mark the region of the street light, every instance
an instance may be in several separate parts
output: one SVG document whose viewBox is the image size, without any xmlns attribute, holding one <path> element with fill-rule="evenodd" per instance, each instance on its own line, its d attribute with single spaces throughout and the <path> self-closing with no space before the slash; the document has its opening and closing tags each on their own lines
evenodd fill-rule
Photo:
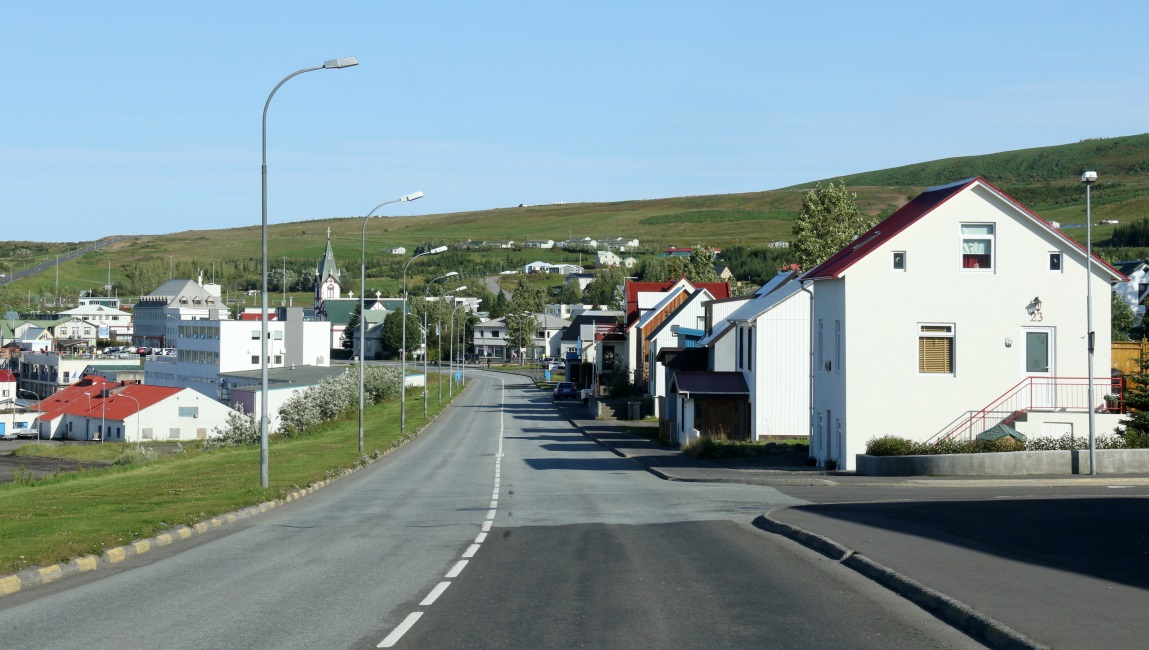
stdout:
<svg viewBox="0 0 1149 650">
<path fill-rule="evenodd" d="M 268 428 L 269 424 L 268 407 L 269 392 L 268 387 L 268 227 L 267 212 L 267 157 L 266 153 L 267 131 L 266 126 L 268 109 L 271 101 L 278 89 L 291 78 L 307 72 L 323 69 L 338 69 L 359 65 L 356 57 L 344 57 L 326 61 L 322 65 L 299 70 L 283 78 L 272 90 L 265 103 L 262 120 L 262 154 L 261 177 L 262 201 L 262 255 L 261 356 L 261 385 L 260 460 L 261 488 L 268 488 Z"/>
<path fill-rule="evenodd" d="M 137 421 L 137 451 L 141 451 L 141 443 L 142 439 L 140 425 L 141 427 L 140 421 L 142 417 L 142 407 L 137 399 L 128 395 L 122 393 L 116 396 L 130 399 L 136 403 L 137 409 L 136 417 Z"/>
<path fill-rule="evenodd" d="M 359 425 L 358 429 L 359 437 L 359 454 L 364 453 L 364 394 L 365 372 L 365 235 L 367 223 L 377 210 L 383 206 L 399 202 L 407 202 L 416 200 L 424 196 L 423 192 L 418 191 L 396 199 L 384 202 L 372 208 L 364 219 L 361 236 L 361 279 L 359 343 Z"/>
<path fill-rule="evenodd" d="M 405 433 L 406 356 L 406 333 L 407 311 L 407 271 L 411 263 L 417 258 L 428 255 L 441 253 L 448 250 L 448 246 L 440 246 L 415 255 L 404 265 L 403 282 L 403 300 L 402 319 L 401 364 L 401 434 Z"/>
<path fill-rule="evenodd" d="M 459 275 L 455 270 L 433 279 L 426 283 L 423 307 L 424 314 L 423 325 L 424 357 L 424 385 L 423 389 L 424 403 L 424 418 L 428 418 L 428 410 L 427 406 L 428 396 L 429 357 L 428 353 L 429 349 L 428 322 L 427 309 L 428 293 L 431 284 L 439 280 Z"/>
<path fill-rule="evenodd" d="M 442 405 L 441 394 L 441 333 L 439 336 L 439 350 L 437 362 L 439 381 L 437 381 L 438 391 L 438 402 L 440 406 Z M 464 285 L 444 294 L 444 297 L 451 296 L 468 288 Z M 437 312 L 438 323 L 437 321 L 437 332 L 441 332 L 441 319 L 442 311 L 440 308 Z"/>
<path fill-rule="evenodd" d="M 37 444 L 41 444 L 41 423 L 39 419 L 43 413 L 40 406 L 41 400 L 38 394 L 28 389 L 23 389 L 16 387 L 17 394 L 24 393 L 33 396 L 36 400 L 37 412 L 38 414 L 36 419 L 37 437 Z"/>
<path fill-rule="evenodd" d="M 1081 178 L 1081 182 L 1085 184 L 1086 189 L 1087 209 L 1087 314 L 1088 382 L 1088 401 L 1089 411 L 1088 416 L 1089 454 L 1091 475 L 1097 475 L 1095 437 L 1095 420 L 1093 403 L 1094 395 L 1093 371 L 1094 367 L 1094 334 L 1092 322 L 1092 295 L 1091 291 L 1092 269 L 1091 234 L 1091 200 L 1090 189 L 1092 184 L 1097 181 L 1098 177 L 1096 171 L 1085 171 Z"/>
</svg>

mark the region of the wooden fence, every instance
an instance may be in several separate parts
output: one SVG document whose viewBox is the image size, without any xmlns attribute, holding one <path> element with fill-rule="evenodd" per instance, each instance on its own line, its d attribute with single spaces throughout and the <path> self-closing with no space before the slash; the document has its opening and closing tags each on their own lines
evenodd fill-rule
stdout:
<svg viewBox="0 0 1149 650">
<path fill-rule="evenodd" d="M 1128 375 L 1139 371 L 1139 359 L 1144 356 L 1149 356 L 1149 339 L 1143 339 L 1139 341 L 1113 341 L 1111 345 L 1112 367 L 1121 371 L 1122 375 Z"/>
</svg>

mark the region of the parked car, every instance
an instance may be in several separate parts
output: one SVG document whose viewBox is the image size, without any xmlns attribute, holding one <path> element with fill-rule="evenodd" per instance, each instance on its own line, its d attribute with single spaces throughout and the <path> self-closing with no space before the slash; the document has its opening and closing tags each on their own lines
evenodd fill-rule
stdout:
<svg viewBox="0 0 1149 650">
<path fill-rule="evenodd" d="M 151 355 L 152 351 L 149 347 L 140 347 L 136 349 L 136 353 L 141 356 Z"/>
<path fill-rule="evenodd" d="M 578 399 L 578 391 L 573 382 L 560 382 L 555 387 L 553 393 L 553 399 L 557 401 L 561 399 Z"/>
<path fill-rule="evenodd" d="M 118 354 L 122 349 L 118 346 L 111 346 L 104 349 L 104 354 L 109 355 Z"/>
</svg>

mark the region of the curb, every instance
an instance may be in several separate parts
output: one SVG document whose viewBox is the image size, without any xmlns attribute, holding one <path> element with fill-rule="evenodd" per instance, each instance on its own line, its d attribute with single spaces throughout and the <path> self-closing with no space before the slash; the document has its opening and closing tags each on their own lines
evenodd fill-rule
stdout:
<svg viewBox="0 0 1149 650">
<path fill-rule="evenodd" d="M 229 524 L 254 517 L 311 494 L 370 465 L 416 438 L 443 413 L 445 408 L 427 421 L 423 427 L 400 439 L 399 444 L 359 457 L 363 462 L 351 468 L 344 468 L 335 475 L 289 493 L 281 499 L 263 502 L 236 511 L 218 515 L 190 526 L 178 526 L 148 539 L 139 540 L 127 545 L 106 549 L 103 555 L 90 555 L 73 558 L 69 562 L 27 569 L 10 575 L 0 575 L 0 598 L 76 575 L 118 564 L 130 558 L 146 554 L 153 550 L 215 530 Z"/>
<path fill-rule="evenodd" d="M 771 518 L 768 512 L 754 519 L 753 525 L 759 529 L 789 538 L 859 573 L 908 600 L 949 625 L 992 648 L 1003 650 L 1049 650 L 1049 646 L 1032 639 L 1009 626 L 976 610 L 963 602 L 948 596 L 870 559 L 828 538 Z"/>
</svg>

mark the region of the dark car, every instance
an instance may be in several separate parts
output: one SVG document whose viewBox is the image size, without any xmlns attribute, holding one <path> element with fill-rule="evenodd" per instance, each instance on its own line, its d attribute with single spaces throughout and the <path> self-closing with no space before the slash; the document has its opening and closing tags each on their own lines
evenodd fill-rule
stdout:
<svg viewBox="0 0 1149 650">
<path fill-rule="evenodd" d="M 560 382 L 554 387 L 553 398 L 554 400 L 565 399 L 578 399 L 578 391 L 573 382 Z"/>
</svg>

